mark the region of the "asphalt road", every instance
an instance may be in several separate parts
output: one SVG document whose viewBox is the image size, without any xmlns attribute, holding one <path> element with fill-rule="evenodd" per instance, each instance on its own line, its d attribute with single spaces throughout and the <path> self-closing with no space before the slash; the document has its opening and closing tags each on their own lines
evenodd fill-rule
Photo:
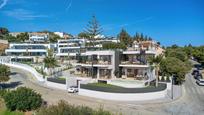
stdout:
<svg viewBox="0 0 204 115">
<path fill-rule="evenodd" d="M 147 102 L 127 102 L 109 101 L 98 99 L 88 97 L 80 96 L 76 94 L 70 94 L 65 91 L 60 90 L 56 89 L 48 88 L 38 83 L 34 80 L 32 78 L 30 74 L 20 70 L 15 69 L 11 69 L 11 71 L 15 74 L 11 75 L 11 78 L 10 83 L 12 84 L 7 86 L 13 88 L 17 86 L 25 86 L 33 89 L 41 94 L 42 94 L 43 99 L 47 101 L 49 105 L 50 104 L 55 104 L 60 100 L 64 100 L 70 103 L 70 104 L 81 105 L 85 105 L 93 108 L 97 108 L 102 107 L 107 110 L 109 110 L 115 113 L 121 113 L 124 115 L 204 115 L 204 86 L 198 86 L 195 82 L 194 78 L 189 74 L 186 77 L 186 81 L 184 84 L 184 93 L 182 97 L 172 102 L 155 101 Z"/>
</svg>

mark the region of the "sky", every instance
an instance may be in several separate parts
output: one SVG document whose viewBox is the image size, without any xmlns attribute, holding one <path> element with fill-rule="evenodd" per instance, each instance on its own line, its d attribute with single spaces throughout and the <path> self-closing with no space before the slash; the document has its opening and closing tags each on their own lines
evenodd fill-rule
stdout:
<svg viewBox="0 0 204 115">
<path fill-rule="evenodd" d="M 71 34 L 76 35 L 84 30 L 88 22 L 94 14 L 103 29 L 103 34 L 109 36 L 116 36 L 120 32 L 122 28 L 126 29 L 130 35 L 133 35 L 137 32 L 142 33 L 151 37 L 165 46 L 169 46 L 173 44 L 177 44 L 182 46 L 188 44 L 199 46 L 200 45 L 204 45 L 204 0 L 0 0 L 0 26 L 8 28 L 11 32 L 32 31 L 38 31 L 45 30 L 66 32 Z"/>
</svg>

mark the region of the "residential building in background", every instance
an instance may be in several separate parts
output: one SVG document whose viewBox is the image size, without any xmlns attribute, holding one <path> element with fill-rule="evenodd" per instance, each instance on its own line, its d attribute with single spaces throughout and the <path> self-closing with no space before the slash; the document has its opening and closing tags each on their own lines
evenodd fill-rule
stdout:
<svg viewBox="0 0 204 115">
<path fill-rule="evenodd" d="M 62 39 L 64 36 L 64 32 L 55 32 L 53 33 L 61 37 Z"/>
<path fill-rule="evenodd" d="M 47 50 L 55 47 L 53 46 L 55 45 L 49 44 L 42 44 L 26 43 L 11 43 L 10 45 L 9 43 L 9 48 L 5 50 L 6 55 L 12 57 L 10 58 L 14 61 L 22 61 L 37 62 L 42 61 L 45 56 L 47 56 L 48 52 Z"/>
<path fill-rule="evenodd" d="M 70 58 L 72 59 L 76 59 L 76 55 L 80 53 L 81 49 L 85 48 L 85 39 L 78 39 L 74 38 L 76 39 L 59 40 L 58 41 L 56 45 L 57 45 L 57 49 L 56 56 L 62 59 Z"/>
<path fill-rule="evenodd" d="M 16 36 L 20 34 L 24 32 L 10 32 L 9 35 L 16 37 L 18 37 Z"/>
<path fill-rule="evenodd" d="M 33 33 L 29 33 L 29 40 L 32 42 L 39 42 L 37 43 L 41 42 L 39 43 L 47 42 L 49 39 L 49 33 L 43 33 L 35 32 L 31 32 Z"/>
</svg>

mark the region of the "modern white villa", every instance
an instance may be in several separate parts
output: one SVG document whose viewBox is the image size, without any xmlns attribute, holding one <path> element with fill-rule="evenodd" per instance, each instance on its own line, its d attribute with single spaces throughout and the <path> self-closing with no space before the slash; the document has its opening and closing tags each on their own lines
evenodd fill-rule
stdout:
<svg viewBox="0 0 204 115">
<path fill-rule="evenodd" d="M 85 39 L 69 39 L 65 40 L 58 40 L 57 45 L 56 43 L 57 47 L 57 51 L 56 56 L 62 59 L 67 58 L 67 57 L 70 58 L 75 59 L 77 54 L 79 54 L 81 50 L 81 49 L 85 48 Z"/>
<path fill-rule="evenodd" d="M 11 60 L 16 61 L 29 61 L 34 62 L 38 61 L 37 59 L 41 60 L 46 56 L 48 52 L 47 53 L 47 49 L 49 49 L 55 46 L 51 44 L 43 44 L 37 43 L 39 44 L 33 43 L 10 43 L 9 46 L 9 48 L 5 50 L 6 55 L 11 57 Z"/>
<path fill-rule="evenodd" d="M 31 32 L 33 33 L 29 33 L 29 40 L 33 42 L 37 42 L 40 43 L 38 42 L 43 43 L 49 40 L 49 33 L 39 33 L 35 32 L 37 33 Z"/>
<path fill-rule="evenodd" d="M 105 51 L 86 51 L 85 53 L 81 53 L 81 55 L 78 63 L 76 67 L 76 74 L 81 75 L 79 76 L 86 77 L 101 80 L 113 79 L 115 76 L 114 72 L 116 71 L 116 66 L 118 65 L 115 60 L 117 60 L 117 57 L 120 55 L 115 51 L 107 50 Z"/>
<path fill-rule="evenodd" d="M 121 75 L 119 76 L 123 79 L 132 79 L 136 80 L 151 81 L 155 79 L 154 70 L 151 70 L 151 68 L 148 62 L 148 58 L 151 56 L 155 56 L 158 55 L 157 52 L 157 46 L 156 42 L 152 41 L 153 42 L 146 42 L 134 43 L 132 48 L 127 48 L 127 50 L 122 52 L 120 56 L 120 64 L 119 64 Z"/>
<path fill-rule="evenodd" d="M 97 81 L 105 81 L 110 83 L 111 84 L 118 85 L 116 84 L 118 83 L 114 81 L 119 81 L 121 86 L 122 82 L 120 81 L 140 81 L 137 83 L 142 85 L 140 86 L 144 86 L 145 83 L 155 80 L 155 73 L 152 69 L 148 62 L 148 57 L 153 56 L 159 55 L 157 50 L 159 46 L 156 42 L 152 41 L 145 41 L 143 42 L 135 43 L 130 47 L 126 49 L 128 50 L 106 50 L 86 51 L 85 53 L 81 53 L 78 63 L 76 67 L 75 74 L 81 77 L 85 78 L 94 79 Z"/>
</svg>

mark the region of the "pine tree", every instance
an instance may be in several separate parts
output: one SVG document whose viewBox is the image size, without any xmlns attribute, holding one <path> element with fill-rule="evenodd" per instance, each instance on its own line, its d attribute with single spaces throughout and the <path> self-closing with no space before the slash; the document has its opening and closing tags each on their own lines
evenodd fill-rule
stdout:
<svg viewBox="0 0 204 115">
<path fill-rule="evenodd" d="M 140 36 L 140 41 L 143 41 L 144 40 L 144 36 L 142 32 Z"/>
<path fill-rule="evenodd" d="M 127 46 L 132 45 L 132 40 L 130 36 L 126 31 L 125 29 L 122 29 L 120 33 L 118 34 L 118 38 L 120 41 L 121 42 L 125 44 Z"/>
<path fill-rule="evenodd" d="M 99 23 L 94 15 L 93 14 L 91 21 L 89 21 L 86 28 L 85 33 L 87 33 L 90 37 L 92 39 L 96 36 L 101 34 L 102 33 L 102 29 L 99 24 Z"/>
</svg>

